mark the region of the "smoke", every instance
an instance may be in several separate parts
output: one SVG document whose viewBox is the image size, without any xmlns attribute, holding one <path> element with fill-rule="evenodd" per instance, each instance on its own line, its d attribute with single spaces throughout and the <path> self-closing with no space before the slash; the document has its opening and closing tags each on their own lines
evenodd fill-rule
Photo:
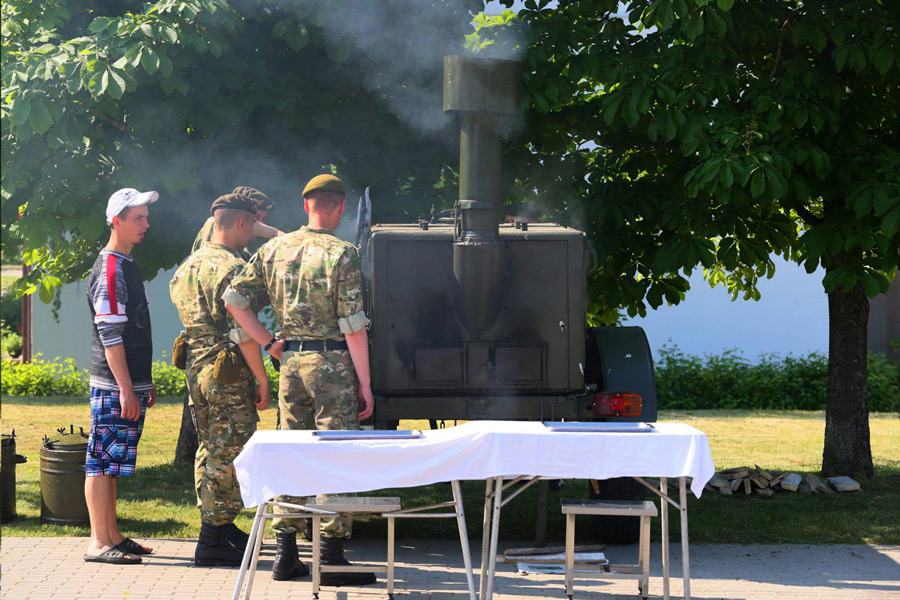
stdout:
<svg viewBox="0 0 900 600">
<path fill-rule="evenodd" d="M 357 200 L 367 185 L 372 185 L 376 213 L 388 203 L 402 203 L 412 219 L 435 201 L 426 197 L 442 166 L 458 162 L 458 129 L 455 117 L 443 113 L 443 56 L 450 54 L 470 54 L 464 47 L 465 35 L 474 31 L 473 20 L 484 4 L 474 0 L 372 2 L 368 0 L 350 0 L 342 4 L 294 1 L 256 5 L 242 37 L 233 39 L 234 52 L 247 52 L 261 43 L 279 46 L 285 41 L 252 37 L 271 34 L 271 24 L 260 24 L 259 17 L 269 10 L 285 15 L 294 14 L 311 29 L 311 46 L 294 55 L 293 50 L 284 47 L 285 62 L 268 66 L 274 70 L 274 94 L 281 88 L 303 91 L 294 115 L 263 106 L 253 111 L 252 118 L 229 124 L 228 115 L 240 113 L 238 108 L 252 89 L 233 93 L 220 86 L 215 94 L 198 94 L 196 105 L 187 107 L 174 96 L 149 95 L 129 105 L 127 124 L 139 143 L 119 153 L 116 183 L 161 191 L 161 201 L 154 205 L 150 235 L 138 253 L 150 258 L 175 249 L 185 257 L 215 198 L 242 184 L 263 190 L 277 205 L 268 222 L 284 231 L 293 230 L 307 222 L 299 192 L 310 177 L 335 168 L 349 186 L 347 207 L 338 235 L 354 240 Z M 512 36 L 478 54 L 515 59 L 526 45 Z M 334 98 L 330 127 L 321 127 L 308 116 L 319 114 L 324 97 Z M 389 196 L 417 168 L 420 178 L 404 199 Z M 311 69 L 327 74 L 324 83 L 329 89 L 315 88 L 304 75 Z M 203 73 L 194 70 L 190 84 L 198 89 L 212 84 Z M 403 164 L 411 152 L 428 165 L 426 171 L 434 180 L 425 181 L 423 166 Z M 323 50 L 344 43 L 350 52 L 341 60 Z M 321 56 L 320 65 L 308 63 Z M 197 132 L 185 132 L 185 124 Z M 361 86 L 366 96 L 355 93 Z"/>
<path fill-rule="evenodd" d="M 352 58 L 361 64 L 362 82 L 373 95 L 408 126 L 425 133 L 444 132 L 452 127 L 453 119 L 442 111 L 442 65 L 444 55 L 471 54 L 464 46 L 466 35 L 474 31 L 473 19 L 485 8 L 482 2 L 467 0 L 428 1 L 416 0 L 396 0 L 392 2 L 377 2 L 363 0 L 342 3 L 340 11 L 329 10 L 320 27 L 329 39 L 349 40 Z M 495 43 L 481 50 L 478 55 L 519 60 L 526 46 L 524 32 L 514 27 L 502 28 Z"/>
</svg>

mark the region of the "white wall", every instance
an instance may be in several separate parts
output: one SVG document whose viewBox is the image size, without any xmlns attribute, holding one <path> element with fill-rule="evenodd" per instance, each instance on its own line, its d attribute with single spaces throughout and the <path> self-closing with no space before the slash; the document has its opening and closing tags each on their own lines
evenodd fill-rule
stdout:
<svg viewBox="0 0 900 600">
<path fill-rule="evenodd" d="M 732 300 L 723 286 L 711 289 L 702 277 L 702 270 L 696 270 L 690 279 L 691 287 L 682 303 L 675 306 L 664 305 L 654 311 L 649 309 L 646 318 L 627 319 L 626 324 L 644 327 L 655 357 L 663 344 L 674 343 L 685 353 L 698 355 L 718 353 L 727 348 L 737 348 L 747 359 L 756 360 L 761 353 L 804 354 L 815 351 L 828 354 L 828 315 L 827 298 L 821 283 L 824 273 L 821 269 L 809 275 L 801 266 L 773 256 L 776 266 L 774 278 L 759 282 L 760 301 Z"/>
<path fill-rule="evenodd" d="M 61 307 L 59 311 L 59 322 L 54 320 L 50 307 L 35 297 L 33 301 L 33 354 L 42 353 L 44 359 L 74 357 L 78 369 L 88 369 L 90 364 L 91 325 L 86 293 L 86 282 L 82 280 L 65 286 L 61 290 Z M 176 311 L 169 297 L 168 284 L 174 273 L 175 268 L 159 273 L 155 278 L 145 284 L 150 307 L 154 354 L 154 360 L 159 359 L 163 350 L 170 358 L 173 340 L 181 332 L 181 325 Z"/>
</svg>

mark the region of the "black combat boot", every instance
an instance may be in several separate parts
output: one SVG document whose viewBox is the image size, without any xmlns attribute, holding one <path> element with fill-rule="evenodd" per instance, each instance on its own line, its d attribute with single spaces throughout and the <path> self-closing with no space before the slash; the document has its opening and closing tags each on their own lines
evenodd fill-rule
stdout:
<svg viewBox="0 0 900 600">
<path fill-rule="evenodd" d="M 233 523 L 223 526 L 225 542 L 229 544 L 242 553 L 244 552 L 249 541 L 249 535 L 240 529 Z"/>
<path fill-rule="evenodd" d="M 240 566 L 244 554 L 228 543 L 225 539 L 225 526 L 218 526 L 206 523 L 202 523 L 197 546 L 195 552 L 194 565 L 199 566 Z"/>
<path fill-rule="evenodd" d="M 321 586 L 359 586 L 372 584 L 376 582 L 376 574 L 369 572 L 322 572 L 321 577 Z M 321 565 L 326 566 L 353 566 L 344 556 L 344 538 L 323 537 L 321 539 Z"/>
<path fill-rule="evenodd" d="M 309 568 L 299 559 L 296 541 L 296 533 L 276 533 L 277 549 L 277 553 L 273 565 L 272 576 L 273 580 L 280 581 L 291 580 L 295 578 L 309 576 Z"/>
</svg>

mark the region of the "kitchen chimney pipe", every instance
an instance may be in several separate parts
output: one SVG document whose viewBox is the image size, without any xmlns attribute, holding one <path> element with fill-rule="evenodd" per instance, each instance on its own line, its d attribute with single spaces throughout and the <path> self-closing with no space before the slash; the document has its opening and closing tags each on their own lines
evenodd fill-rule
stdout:
<svg viewBox="0 0 900 600">
<path fill-rule="evenodd" d="M 472 333 L 478 335 L 488 330 L 496 320 L 502 306 L 503 254 L 498 233 L 501 172 L 500 168 L 502 147 L 500 133 L 501 116 L 518 114 L 518 100 L 521 75 L 521 63 L 515 61 L 455 56 L 444 56 L 444 111 L 458 113 L 460 120 L 460 166 L 458 226 L 453 250 L 454 298 L 457 312 L 466 328 Z"/>
</svg>

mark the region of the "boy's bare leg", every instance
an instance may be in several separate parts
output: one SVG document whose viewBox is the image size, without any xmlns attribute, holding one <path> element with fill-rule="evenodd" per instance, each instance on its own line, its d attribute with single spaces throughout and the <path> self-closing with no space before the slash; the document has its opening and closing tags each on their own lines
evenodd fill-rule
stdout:
<svg viewBox="0 0 900 600">
<path fill-rule="evenodd" d="M 106 475 L 86 477 L 85 484 L 85 496 L 90 518 L 91 530 L 91 536 L 86 554 L 96 556 L 115 546 L 117 542 L 113 539 L 110 527 L 110 510 L 114 503 L 114 490 L 113 477 Z M 112 514 L 113 522 L 116 517 Z"/>
<path fill-rule="evenodd" d="M 117 478 L 113 477 L 112 480 L 112 492 L 110 496 L 109 521 L 110 536 L 116 545 L 117 544 L 121 543 L 126 537 L 120 532 L 117 521 Z M 149 554 L 153 550 L 152 548 L 139 543 Z"/>
<path fill-rule="evenodd" d="M 124 536 L 120 533 L 117 522 L 116 506 L 117 492 L 117 478 L 111 476 L 111 492 L 109 496 L 109 505 L 107 510 L 109 535 L 112 542 L 116 545 L 124 540 Z"/>
</svg>

